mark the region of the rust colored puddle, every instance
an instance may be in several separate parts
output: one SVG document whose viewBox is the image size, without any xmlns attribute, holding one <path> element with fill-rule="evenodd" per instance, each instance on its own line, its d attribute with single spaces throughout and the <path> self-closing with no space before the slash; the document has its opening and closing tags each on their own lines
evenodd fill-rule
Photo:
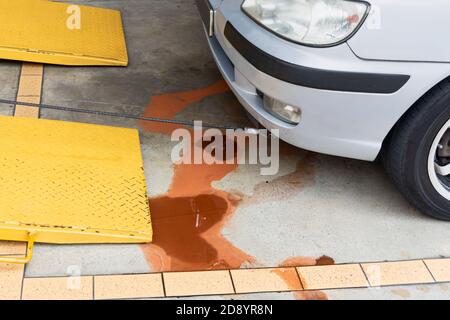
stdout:
<svg viewBox="0 0 450 320">
<path fill-rule="evenodd" d="M 320 266 L 333 265 L 335 264 L 335 262 L 333 258 L 326 256 L 319 257 L 321 258 L 316 259 L 316 265 Z"/>
<path fill-rule="evenodd" d="M 194 103 L 199 102 L 205 98 L 230 91 L 230 89 L 224 80 L 221 80 L 207 87 L 185 92 L 171 93 L 152 97 L 149 105 L 146 109 L 143 116 L 146 117 L 157 117 L 165 119 L 173 119 L 178 113 L 182 111 L 190 105 Z M 161 133 L 171 135 L 174 130 L 181 127 L 180 125 L 174 124 L 140 121 L 139 125 L 145 130 L 156 133 Z"/>
<path fill-rule="evenodd" d="M 235 247 L 219 234 L 227 217 L 234 209 L 236 200 L 220 194 L 213 193 L 189 197 L 182 197 L 172 198 L 167 196 L 151 199 L 151 208 L 154 230 L 154 243 L 144 251 L 154 266 L 163 271 L 209 270 L 238 268 L 245 262 L 251 262 L 253 259 Z M 151 251 L 153 245 L 164 251 L 163 255 L 152 256 Z"/>
<path fill-rule="evenodd" d="M 150 244 L 141 245 L 144 255 L 154 271 L 180 271 L 234 269 L 239 268 L 244 264 L 255 264 L 255 259 L 231 244 L 222 234 L 222 230 L 241 202 L 248 204 L 263 201 L 280 195 L 275 190 L 288 188 L 287 197 L 313 181 L 314 171 L 311 162 L 315 157 L 309 155 L 300 160 L 298 169 L 295 173 L 255 187 L 255 196 L 244 199 L 239 195 L 215 189 L 211 184 L 215 181 L 219 181 L 238 168 L 236 164 L 194 164 L 188 165 L 182 164 L 174 166 L 174 176 L 168 192 L 161 196 L 150 199 L 150 204 L 154 234 L 154 241 Z M 152 97 L 151 102 L 143 116 L 171 119 L 190 105 L 207 97 L 226 92 L 230 90 L 224 81 L 219 81 L 208 87 L 186 92 L 168 94 Z M 332 259 L 323 257 L 318 259 L 312 258 L 292 258 L 285 261 L 281 266 L 301 266 L 331 263 Z M 141 122 L 140 126 L 146 131 L 169 135 L 180 125 Z M 327 299 L 326 295 L 320 291 L 294 293 L 297 299 Z M 294 280 L 283 274 L 278 274 L 288 285 Z M 286 146 L 281 149 L 282 156 L 295 148 Z"/>
<path fill-rule="evenodd" d="M 155 229 L 154 242 L 164 249 L 167 255 L 176 258 L 176 266 L 173 262 L 171 267 L 177 269 L 185 263 L 187 263 L 191 266 L 196 265 L 202 265 L 206 264 L 211 265 L 217 264 L 229 267 L 226 261 L 222 262 L 218 260 L 218 253 L 217 249 L 203 238 L 202 234 L 206 232 L 221 222 L 228 209 L 228 205 L 227 201 L 219 196 L 213 194 L 211 195 L 201 195 L 194 197 L 181 197 L 177 198 L 163 197 L 151 199 L 151 209 L 154 227 Z"/>
<path fill-rule="evenodd" d="M 169 191 L 163 196 L 150 199 L 150 204 L 154 234 L 154 240 L 152 244 L 142 245 L 145 256 L 155 271 L 178 271 L 209 270 L 238 268 L 245 263 L 252 263 L 254 259 L 235 247 L 221 235 L 222 228 L 234 211 L 241 197 L 226 192 L 214 189 L 210 183 L 223 179 L 227 175 L 237 169 L 237 164 L 215 164 L 211 165 L 203 164 L 181 164 L 174 166 L 174 177 Z M 144 116 L 170 119 L 190 105 L 207 97 L 226 92 L 230 90 L 224 81 L 218 81 L 211 86 L 187 92 L 175 93 L 154 97 L 146 111 Z M 180 126 L 145 122 L 140 125 L 147 131 L 166 134 L 170 134 Z M 202 144 L 203 149 L 208 145 Z"/>
<path fill-rule="evenodd" d="M 177 165 L 170 190 L 166 195 L 150 199 L 150 204 L 154 233 L 154 240 L 152 244 L 142 246 L 147 259 L 156 271 L 177 271 L 210 270 L 238 268 L 246 262 L 251 263 L 254 259 L 235 247 L 221 235 L 222 228 L 234 211 L 240 200 L 239 196 L 212 188 L 211 183 L 222 178 L 235 169 L 235 165 Z"/>
<path fill-rule="evenodd" d="M 336 262 L 330 257 L 326 256 L 322 256 L 316 259 L 309 257 L 293 257 L 285 260 L 278 266 L 283 267 L 298 267 L 309 266 L 328 265 L 332 265 Z M 328 296 L 323 291 L 317 290 L 312 290 L 310 291 L 297 291 L 293 292 L 294 296 L 297 300 L 328 300 Z M 296 281 L 287 277 L 281 273 L 276 272 L 290 288 L 295 287 Z"/>
<path fill-rule="evenodd" d="M 298 267 L 307 266 L 334 265 L 335 263 L 334 259 L 331 258 L 327 256 L 321 256 L 320 258 L 304 257 L 293 257 L 285 260 L 278 266 L 281 267 Z"/>
<path fill-rule="evenodd" d="M 316 290 L 318 291 L 300 291 L 294 292 L 294 297 L 298 300 L 328 300 L 328 296 L 324 292 L 320 291 Z"/>
</svg>

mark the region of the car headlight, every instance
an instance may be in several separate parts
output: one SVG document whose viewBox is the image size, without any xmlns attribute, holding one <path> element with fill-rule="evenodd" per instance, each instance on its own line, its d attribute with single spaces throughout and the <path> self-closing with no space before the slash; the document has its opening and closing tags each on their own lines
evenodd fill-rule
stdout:
<svg viewBox="0 0 450 320">
<path fill-rule="evenodd" d="M 363 22 L 367 15 L 369 10 L 369 4 L 365 2 L 350 0 L 245 0 L 242 6 L 243 11 L 261 25 L 278 35 L 289 40 L 303 44 L 315 46 L 328 46 L 337 44 L 349 38 L 359 27 Z"/>
</svg>

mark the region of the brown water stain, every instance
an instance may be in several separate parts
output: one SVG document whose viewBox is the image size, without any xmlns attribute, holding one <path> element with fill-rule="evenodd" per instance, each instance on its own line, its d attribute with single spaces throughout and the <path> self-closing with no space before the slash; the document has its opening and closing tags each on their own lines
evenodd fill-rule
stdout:
<svg viewBox="0 0 450 320">
<path fill-rule="evenodd" d="M 395 295 L 400 296 L 400 297 L 405 299 L 410 297 L 411 295 L 409 291 L 405 289 L 394 289 L 390 291 Z"/>
<path fill-rule="evenodd" d="M 297 153 L 300 159 L 297 164 L 296 170 L 292 173 L 275 179 L 272 181 L 262 182 L 255 186 L 253 196 L 249 197 L 244 200 L 243 205 L 249 205 L 277 201 L 282 201 L 296 195 L 306 187 L 314 186 L 315 180 L 315 161 L 318 156 L 314 153 L 302 151 Z"/>
<path fill-rule="evenodd" d="M 174 166 L 174 176 L 169 191 L 163 196 L 150 199 L 150 205 L 154 230 L 154 240 L 152 244 L 142 246 L 145 256 L 155 271 L 182 271 L 238 268 L 245 263 L 252 263 L 254 259 L 234 246 L 222 236 L 221 230 L 235 210 L 237 204 L 241 200 L 240 196 L 215 189 L 211 186 L 212 182 L 220 180 L 238 168 L 236 164 L 180 164 Z M 149 106 L 145 112 L 145 116 L 171 119 L 179 112 L 190 105 L 212 95 L 223 93 L 230 90 L 224 81 L 219 81 L 209 87 L 187 92 L 169 94 L 153 97 Z M 140 124 L 146 131 L 169 134 L 180 126 L 145 122 Z M 193 141 L 191 147 L 200 147 L 204 149 L 207 145 Z"/>
<path fill-rule="evenodd" d="M 255 263 L 255 259 L 231 244 L 222 234 L 222 229 L 234 213 L 237 206 L 243 202 L 243 197 L 235 193 L 230 193 L 212 188 L 212 182 L 220 180 L 238 168 L 236 164 L 190 165 L 180 164 L 174 166 L 174 177 L 168 192 L 164 195 L 150 199 L 150 203 L 154 233 L 154 243 L 141 246 L 147 260 L 155 271 L 178 271 L 232 269 L 238 268 L 245 264 Z M 258 185 L 255 189 L 255 197 L 246 198 L 245 202 L 261 201 L 267 197 L 276 200 L 292 195 L 304 187 L 314 182 L 314 154 L 306 153 L 299 162 L 297 169 L 294 173 L 265 184 Z M 208 87 L 188 92 L 174 93 L 152 97 L 151 102 L 143 115 L 149 117 L 158 117 L 171 119 L 188 106 L 207 97 L 229 91 L 228 87 L 224 81 L 220 81 Z M 146 122 L 140 122 L 141 127 L 145 130 L 156 133 L 169 134 L 181 126 Z M 323 260 L 305 257 L 289 259 L 285 264 L 293 263 L 295 266 L 314 265 Z M 296 297 L 300 299 L 327 299 L 323 292 L 295 292 Z M 283 146 L 280 154 L 293 154 L 295 147 Z M 295 280 L 283 274 L 279 275 L 292 287 Z"/>
<path fill-rule="evenodd" d="M 285 269 L 274 269 L 274 273 L 276 274 L 282 279 L 289 289 L 293 291 L 294 298 L 298 300 L 328 300 L 328 296 L 323 292 L 318 290 L 304 291 L 297 291 L 299 282 L 302 286 L 299 276 L 295 273 L 289 272 Z M 310 263 L 313 263 L 310 258 L 294 258 L 290 261 L 286 260 L 280 267 L 292 267 L 289 265 L 295 261 L 296 265 L 294 266 L 310 266 Z M 300 265 L 297 263 L 306 263 Z"/>
<path fill-rule="evenodd" d="M 419 286 L 417 289 L 423 293 L 427 293 L 430 292 L 430 288 L 426 286 Z"/>
<path fill-rule="evenodd" d="M 149 105 L 146 109 L 143 116 L 146 117 L 156 117 L 166 119 L 172 119 L 180 112 L 193 103 L 199 102 L 207 97 L 223 93 L 230 91 L 230 89 L 224 80 L 221 80 L 207 87 L 189 91 L 183 92 L 165 94 L 152 97 Z M 161 133 L 169 135 L 176 129 L 180 128 L 180 125 L 174 124 L 161 123 L 144 121 L 140 121 L 139 124 L 144 130 L 155 133 Z"/>
<path fill-rule="evenodd" d="M 285 260 L 279 264 L 279 267 L 303 267 L 307 266 L 328 265 L 332 265 L 336 262 L 331 257 L 325 256 L 321 256 L 320 258 L 304 257 L 292 257 Z M 317 290 L 313 290 L 311 291 L 298 291 L 294 292 L 294 297 L 298 300 L 328 300 L 328 296 L 324 292 Z M 285 282 L 290 288 L 293 284 L 292 280 L 282 276 L 283 275 L 279 275 Z"/>
<path fill-rule="evenodd" d="M 294 291 L 297 290 L 299 281 L 301 284 L 299 277 L 291 272 L 287 272 L 286 270 L 282 269 L 275 269 L 273 272 L 279 276 L 283 280 L 290 290 L 293 290 L 294 299 L 299 300 L 328 300 L 328 296 L 323 292 L 318 290 L 304 291 Z M 312 262 L 308 259 L 303 260 L 297 260 L 297 262 L 303 261 L 306 263 Z M 304 265 L 298 265 L 301 266 L 306 266 Z"/>
<path fill-rule="evenodd" d="M 279 267 L 295 267 L 310 266 L 314 266 L 318 263 L 316 258 L 308 257 L 292 257 L 285 260 L 279 264 Z"/>
<path fill-rule="evenodd" d="M 316 265 L 321 266 L 334 265 L 335 263 L 334 259 L 330 257 L 324 255 L 317 259 L 316 260 Z"/>
<path fill-rule="evenodd" d="M 326 256 L 321 256 L 320 258 L 304 257 L 292 257 L 285 260 L 278 266 L 283 267 L 302 267 L 307 266 L 334 265 L 335 263 L 334 259 L 330 257 Z"/>
<path fill-rule="evenodd" d="M 294 292 L 294 295 L 295 299 L 300 300 L 329 300 L 328 296 L 322 291 L 315 290 L 313 291 L 300 291 Z"/>
<path fill-rule="evenodd" d="M 235 210 L 241 197 L 212 188 L 211 183 L 222 178 L 235 169 L 234 165 L 176 165 L 172 185 L 166 195 L 150 199 L 150 205 L 154 230 L 154 243 L 142 246 L 149 261 L 157 271 L 179 271 L 239 268 L 244 263 L 252 263 L 254 259 L 235 247 L 221 235 L 221 230 Z"/>
<path fill-rule="evenodd" d="M 159 266 L 160 271 L 168 270 L 173 271 L 222 269 L 237 268 L 245 261 L 251 259 L 224 239 L 218 236 L 224 220 L 229 211 L 230 205 L 234 206 L 235 199 L 225 198 L 219 194 L 209 194 L 192 197 L 178 197 L 172 198 L 167 196 L 151 199 L 151 209 L 154 228 L 154 245 L 164 250 L 163 266 Z"/>
<path fill-rule="evenodd" d="M 251 263 L 254 259 L 235 247 L 221 235 L 221 231 L 236 207 L 240 199 L 224 192 L 212 189 L 208 194 L 187 195 L 192 190 L 185 190 L 179 195 L 172 196 L 171 192 L 164 196 L 151 199 L 150 204 L 154 229 L 154 240 L 152 244 L 143 246 L 144 252 L 154 268 L 159 271 L 181 271 L 204 270 L 231 269 L 238 268 L 246 262 Z M 174 195 L 181 190 L 175 189 Z"/>
</svg>

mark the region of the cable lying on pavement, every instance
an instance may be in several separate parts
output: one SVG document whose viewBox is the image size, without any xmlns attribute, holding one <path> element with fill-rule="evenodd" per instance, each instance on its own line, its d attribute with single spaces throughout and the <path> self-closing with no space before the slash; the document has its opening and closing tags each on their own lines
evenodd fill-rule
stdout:
<svg viewBox="0 0 450 320">
<path fill-rule="evenodd" d="M 10 104 L 15 106 L 18 105 L 28 107 L 37 107 L 43 109 L 62 111 L 77 113 L 91 114 L 96 115 L 103 116 L 107 116 L 130 119 L 144 121 L 161 123 L 182 125 L 191 127 L 195 127 L 195 121 L 189 121 L 169 119 L 164 119 L 153 117 L 144 117 L 136 115 L 119 113 L 107 111 L 100 111 L 78 108 L 59 106 L 39 103 L 21 102 L 14 100 L 4 99 L 0 99 L 0 104 Z M 259 130 L 254 128 L 240 127 L 242 128 L 225 125 L 202 124 L 202 127 L 207 128 L 240 130 L 244 130 L 246 133 L 253 134 L 257 134 Z"/>
</svg>

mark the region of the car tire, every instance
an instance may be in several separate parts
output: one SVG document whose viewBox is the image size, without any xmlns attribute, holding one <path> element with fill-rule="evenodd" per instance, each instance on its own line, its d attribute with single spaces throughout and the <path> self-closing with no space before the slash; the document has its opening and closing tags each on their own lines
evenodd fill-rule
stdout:
<svg viewBox="0 0 450 320">
<path fill-rule="evenodd" d="M 382 160 L 388 174 L 409 202 L 422 212 L 430 216 L 441 220 L 450 221 L 450 175 L 443 175 L 446 171 L 439 169 L 450 163 L 450 157 L 447 158 L 450 147 L 450 143 L 447 139 L 450 134 L 450 80 L 445 80 L 425 95 L 414 105 L 394 128 L 385 143 Z"/>
</svg>

